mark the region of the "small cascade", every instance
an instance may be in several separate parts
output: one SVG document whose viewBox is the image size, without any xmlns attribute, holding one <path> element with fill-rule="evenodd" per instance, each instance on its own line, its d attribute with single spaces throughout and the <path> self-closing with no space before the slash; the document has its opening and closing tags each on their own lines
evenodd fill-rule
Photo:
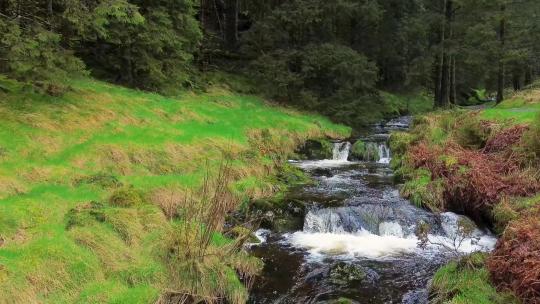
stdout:
<svg viewBox="0 0 540 304">
<path fill-rule="evenodd" d="M 378 162 L 384 164 L 389 164 L 391 159 L 391 155 L 390 150 L 388 146 L 385 141 L 385 143 L 379 143 L 378 148 L 379 154 L 379 158 Z"/>
<path fill-rule="evenodd" d="M 389 164 L 391 159 L 391 152 L 386 141 L 376 141 L 378 142 L 372 141 L 374 142 L 366 142 L 366 151 L 365 160 L 372 160 L 382 164 Z"/>
<path fill-rule="evenodd" d="M 346 162 L 348 159 L 351 146 L 351 142 L 336 142 L 338 143 L 334 143 L 333 152 L 333 160 L 338 161 Z"/>
<path fill-rule="evenodd" d="M 292 234 L 290 241 L 295 246 L 308 249 L 313 253 L 319 254 L 342 255 L 342 254 L 369 257 L 392 255 L 407 252 L 422 252 L 417 246 L 418 240 L 415 233 L 418 222 L 426 223 L 432 230 L 428 236 L 430 248 L 427 252 L 440 251 L 445 251 L 469 253 L 476 251 L 489 251 L 494 247 L 496 240 L 492 235 L 481 230 L 469 219 L 450 212 L 444 213 L 438 218 L 434 215 L 420 210 L 409 204 L 401 204 L 397 203 L 390 206 L 383 206 L 376 204 L 368 204 L 356 207 L 346 207 L 315 209 L 308 212 L 305 218 L 303 231 Z M 460 223 L 465 221 L 472 226 L 473 234 L 460 234 Z"/>
</svg>

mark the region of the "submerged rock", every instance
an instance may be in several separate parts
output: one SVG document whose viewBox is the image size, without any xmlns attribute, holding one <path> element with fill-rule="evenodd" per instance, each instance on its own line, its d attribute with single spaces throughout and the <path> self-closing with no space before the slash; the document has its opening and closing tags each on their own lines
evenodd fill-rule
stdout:
<svg viewBox="0 0 540 304">
<path fill-rule="evenodd" d="M 352 283 L 373 283 L 379 279 L 379 275 L 374 271 L 368 268 L 363 267 L 358 265 L 343 262 L 339 262 L 331 268 L 329 274 L 330 282 L 335 285 L 348 285 Z"/>
<path fill-rule="evenodd" d="M 402 304 L 421 304 L 428 303 L 429 293 L 427 289 L 422 289 L 418 290 L 414 290 L 409 292 L 404 295 L 402 300 Z"/>
</svg>

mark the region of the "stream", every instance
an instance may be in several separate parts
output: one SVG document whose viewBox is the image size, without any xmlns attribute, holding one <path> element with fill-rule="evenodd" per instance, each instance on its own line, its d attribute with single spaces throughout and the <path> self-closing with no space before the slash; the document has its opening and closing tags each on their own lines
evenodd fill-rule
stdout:
<svg viewBox="0 0 540 304">
<path fill-rule="evenodd" d="M 248 303 L 428 303 L 427 284 L 438 268 L 449 260 L 463 253 L 492 250 L 497 239 L 487 230 L 478 227 L 467 218 L 453 213 L 434 214 L 414 206 L 400 196 L 389 165 L 391 152 L 387 144 L 389 132 L 396 129 L 407 129 L 410 118 L 401 118 L 376 127 L 370 135 L 361 139 L 377 148 L 379 161 L 367 162 L 357 162 L 349 161 L 350 142 L 338 142 L 334 144 L 333 159 L 292 162 L 315 179 L 316 184 L 291 190 L 286 199 L 302 202 L 307 207 L 303 217 L 303 227 L 293 231 L 279 232 L 259 229 L 256 234 L 262 243 L 249 246 L 252 254 L 262 259 L 265 264 L 262 275 L 257 278 Z M 419 225 L 430 227 L 427 245 L 420 247 L 416 232 Z M 470 223 L 473 228 L 466 236 L 462 232 L 463 223 Z"/>
</svg>

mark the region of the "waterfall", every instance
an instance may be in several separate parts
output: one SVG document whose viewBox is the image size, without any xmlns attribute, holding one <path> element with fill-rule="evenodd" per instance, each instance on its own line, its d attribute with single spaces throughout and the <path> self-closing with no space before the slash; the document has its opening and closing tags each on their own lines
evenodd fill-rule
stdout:
<svg viewBox="0 0 540 304">
<path fill-rule="evenodd" d="M 334 143 L 333 152 L 333 160 L 338 161 L 342 161 L 346 162 L 348 160 L 349 152 L 351 147 L 351 143 L 349 142 L 337 142 L 339 143 Z"/>
<path fill-rule="evenodd" d="M 418 240 L 415 233 L 418 222 L 427 223 L 432 230 L 428 236 L 430 249 L 428 252 L 439 251 L 444 251 L 468 253 L 476 251 L 489 251 L 495 246 L 496 238 L 489 233 L 481 230 L 468 218 L 450 212 L 444 213 L 440 216 L 440 224 L 434 215 L 419 210 L 409 204 L 400 204 L 396 203 L 385 206 L 378 204 L 364 204 L 356 206 L 316 209 L 310 210 L 305 217 L 303 231 L 295 232 L 290 236 L 290 240 L 293 245 L 309 249 L 311 253 L 322 254 L 349 254 L 370 257 L 375 257 L 416 251 Z M 473 231 L 470 235 L 462 234 L 459 227 L 461 221 L 465 221 L 472 225 Z"/>
<path fill-rule="evenodd" d="M 379 155 L 379 159 L 378 161 L 379 163 L 388 164 L 390 163 L 391 157 L 390 150 L 386 143 L 379 143 L 378 147 Z"/>
<path fill-rule="evenodd" d="M 377 163 L 385 164 L 389 164 L 391 159 L 391 152 L 386 142 L 367 142 L 366 145 L 366 159 L 369 160 L 373 160 L 379 162 Z"/>
</svg>

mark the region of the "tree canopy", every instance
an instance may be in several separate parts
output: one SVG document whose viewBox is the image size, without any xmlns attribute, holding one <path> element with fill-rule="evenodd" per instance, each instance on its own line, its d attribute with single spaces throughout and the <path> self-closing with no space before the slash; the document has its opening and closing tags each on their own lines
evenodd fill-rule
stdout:
<svg viewBox="0 0 540 304">
<path fill-rule="evenodd" d="M 322 112 L 347 123 L 354 123 L 359 113 L 378 105 L 384 108 L 379 91 L 403 91 L 422 90 L 432 93 L 435 105 L 443 107 L 468 101 L 480 89 L 497 93 L 498 100 L 503 100 L 505 88 L 518 90 L 532 82 L 540 67 L 538 56 L 540 49 L 540 3 L 532 0 L 340 0 L 334 1 L 312 0 L 276 0 L 264 1 L 242 0 L 161 0 L 157 1 L 139 0 L 4 0 L 0 5 L 0 73 L 19 80 L 35 84 L 57 84 L 74 74 L 89 73 L 100 78 L 147 90 L 172 93 L 192 85 L 201 74 L 211 69 L 221 69 L 247 75 L 255 81 L 259 90 L 276 101 Z"/>
</svg>

